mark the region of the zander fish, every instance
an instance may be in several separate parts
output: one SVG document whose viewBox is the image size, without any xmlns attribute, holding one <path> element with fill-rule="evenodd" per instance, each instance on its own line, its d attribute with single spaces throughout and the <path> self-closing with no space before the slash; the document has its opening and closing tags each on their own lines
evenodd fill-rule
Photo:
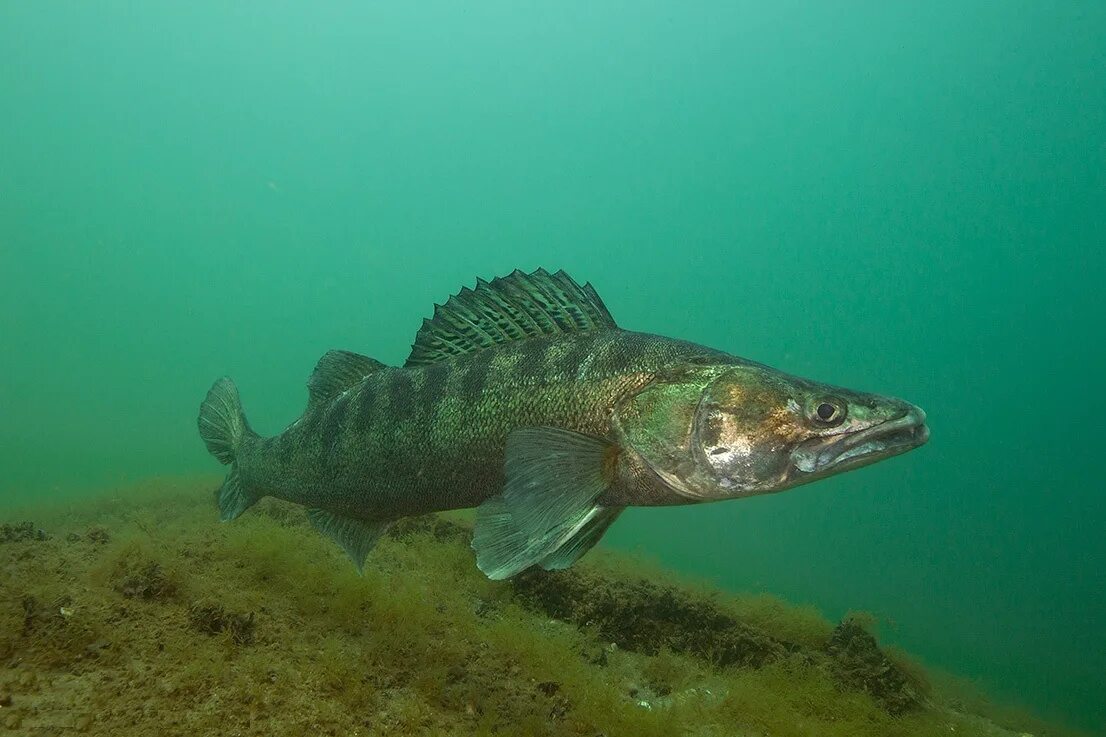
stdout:
<svg viewBox="0 0 1106 737">
<path fill-rule="evenodd" d="M 234 519 L 264 495 L 304 505 L 312 525 L 338 542 L 361 570 L 367 553 L 391 523 L 404 516 L 478 506 L 473 541 L 478 567 L 492 579 L 507 578 L 531 566 L 566 569 L 591 548 L 626 507 L 700 503 L 776 492 L 891 457 L 922 445 L 929 438 L 923 410 L 902 400 L 848 390 L 791 376 L 743 358 L 681 340 L 619 329 L 591 284 L 578 285 L 566 273 L 530 272 L 518 272 L 461 290 L 424 321 L 404 367 L 391 367 L 356 353 L 332 350 L 323 356 L 308 382 L 309 402 L 302 416 L 278 435 L 264 439 L 249 428 L 234 384 L 226 377 L 216 382 L 200 408 L 199 431 L 211 454 L 231 468 L 217 496 L 223 520 Z"/>
</svg>

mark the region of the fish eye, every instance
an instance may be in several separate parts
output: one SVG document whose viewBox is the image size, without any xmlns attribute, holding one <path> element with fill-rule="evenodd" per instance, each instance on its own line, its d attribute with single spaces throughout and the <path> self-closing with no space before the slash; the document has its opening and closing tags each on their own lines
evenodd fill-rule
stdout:
<svg viewBox="0 0 1106 737">
<path fill-rule="evenodd" d="M 844 403 L 831 399 L 823 399 L 815 406 L 814 413 L 814 418 L 820 423 L 828 425 L 837 424 L 843 420 L 845 415 Z"/>
</svg>

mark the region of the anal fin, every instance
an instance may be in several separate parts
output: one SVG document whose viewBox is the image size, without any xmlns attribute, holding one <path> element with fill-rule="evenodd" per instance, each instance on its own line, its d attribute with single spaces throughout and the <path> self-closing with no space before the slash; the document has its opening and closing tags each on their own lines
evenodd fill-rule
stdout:
<svg viewBox="0 0 1106 737">
<path fill-rule="evenodd" d="M 307 509 L 307 516 L 313 526 L 321 533 L 331 538 L 342 547 L 358 569 L 359 573 L 363 572 L 364 562 L 368 553 L 375 545 L 381 536 L 392 524 L 392 520 L 378 521 L 368 521 L 342 515 L 316 508 Z"/>
<path fill-rule="evenodd" d="M 220 512 L 220 519 L 225 522 L 235 519 L 256 502 L 258 498 L 248 493 L 242 483 L 237 463 L 233 463 L 231 469 L 217 493 L 216 497 Z"/>
</svg>

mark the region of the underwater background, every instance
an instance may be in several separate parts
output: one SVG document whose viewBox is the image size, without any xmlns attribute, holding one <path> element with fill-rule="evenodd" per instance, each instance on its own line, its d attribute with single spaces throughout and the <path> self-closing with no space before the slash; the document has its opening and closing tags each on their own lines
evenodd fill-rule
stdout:
<svg viewBox="0 0 1106 737">
<path fill-rule="evenodd" d="M 621 326 L 700 342 L 817 380 L 904 397 L 927 410 L 933 439 L 913 454 L 787 493 L 714 506 L 629 510 L 603 541 L 732 589 L 770 592 L 837 617 L 852 608 L 872 611 L 885 622 L 884 636 L 941 669 L 979 678 L 995 693 L 1077 726 L 1106 731 L 1106 496 L 1102 479 L 1106 312 L 1106 5 L 1099 3 L 394 3 L 8 3 L 0 11 L 0 511 L 40 499 L 77 499 L 151 475 L 215 473 L 195 427 L 197 407 L 214 378 L 234 376 L 255 430 L 276 433 L 303 411 L 306 377 L 323 351 L 342 347 L 401 364 L 422 318 L 460 287 L 516 269 L 559 268 L 594 285 Z"/>
</svg>

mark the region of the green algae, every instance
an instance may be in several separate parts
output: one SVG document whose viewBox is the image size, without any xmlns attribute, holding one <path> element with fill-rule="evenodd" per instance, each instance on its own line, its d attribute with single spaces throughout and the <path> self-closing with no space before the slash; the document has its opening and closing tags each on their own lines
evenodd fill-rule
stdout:
<svg viewBox="0 0 1106 737">
<path fill-rule="evenodd" d="M 863 617 L 852 617 L 835 627 L 810 611 L 764 596 L 732 597 L 626 558 L 600 552 L 568 572 L 531 572 L 508 582 L 489 582 L 474 567 L 463 517 L 428 517 L 402 522 L 382 541 L 360 577 L 336 547 L 313 532 L 296 507 L 268 501 L 233 524 L 218 524 L 202 481 L 151 482 L 74 507 L 24 510 L 33 525 L 9 524 L 0 559 L 0 728 L 19 734 L 48 734 L 71 730 L 91 734 L 392 735 L 410 734 L 571 735 L 901 736 L 1018 734 L 1030 723 L 1007 716 L 1003 724 L 930 686 L 925 672 L 900 655 L 880 650 Z M 1036 722 L 1034 734 L 1062 734 Z"/>
</svg>

